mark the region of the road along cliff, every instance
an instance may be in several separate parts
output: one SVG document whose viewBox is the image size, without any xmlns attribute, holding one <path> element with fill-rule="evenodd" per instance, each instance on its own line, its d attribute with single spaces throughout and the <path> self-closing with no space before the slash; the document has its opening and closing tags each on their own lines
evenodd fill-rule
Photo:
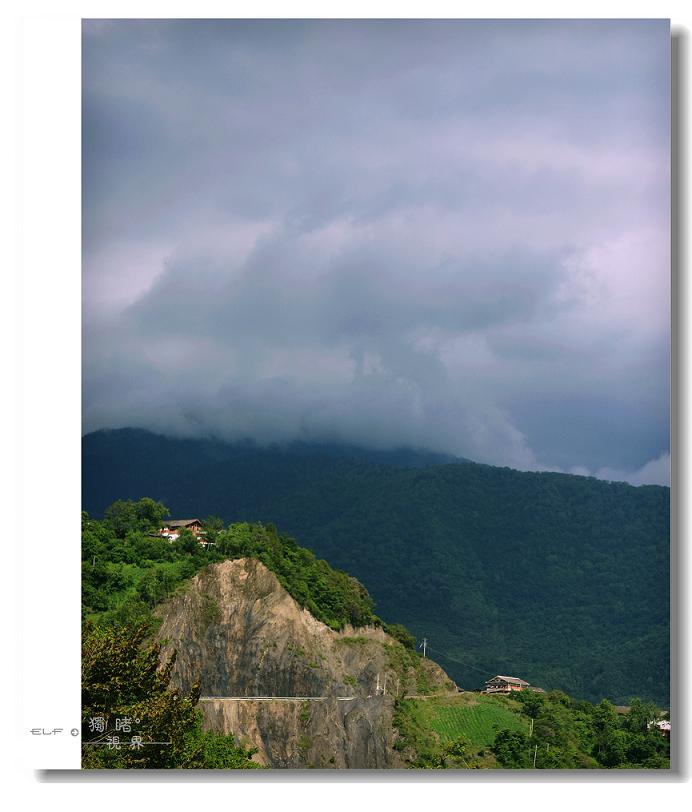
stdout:
<svg viewBox="0 0 692 812">
<path fill-rule="evenodd" d="M 157 610 L 163 622 L 156 636 L 163 644 L 162 656 L 177 655 L 172 674 L 172 685 L 186 691 L 199 682 L 205 727 L 236 736 L 237 743 L 258 748 L 255 760 L 272 767 L 389 768 L 405 766 L 396 748 L 397 734 L 392 722 L 396 696 L 454 692 L 455 685 L 438 665 L 407 649 L 378 626 L 332 630 L 299 605 L 269 569 L 257 560 L 244 558 L 209 565 L 188 582 L 185 588 Z"/>
</svg>

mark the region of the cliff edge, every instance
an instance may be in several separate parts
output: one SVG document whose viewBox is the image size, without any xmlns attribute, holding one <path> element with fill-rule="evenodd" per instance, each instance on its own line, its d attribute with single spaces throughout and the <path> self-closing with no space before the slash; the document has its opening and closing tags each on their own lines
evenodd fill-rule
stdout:
<svg viewBox="0 0 692 812">
<path fill-rule="evenodd" d="M 164 645 L 162 656 L 177 652 L 171 683 L 184 691 L 199 682 L 201 692 L 200 704 L 206 728 L 234 735 L 239 743 L 259 749 L 254 759 L 271 767 L 389 768 L 405 766 L 395 747 L 397 735 L 392 721 L 396 696 L 455 692 L 455 685 L 438 665 L 407 649 L 377 626 L 332 630 L 299 605 L 267 567 L 255 559 L 243 558 L 209 565 L 186 584 L 186 588 L 157 610 L 163 622 L 156 636 Z"/>
</svg>

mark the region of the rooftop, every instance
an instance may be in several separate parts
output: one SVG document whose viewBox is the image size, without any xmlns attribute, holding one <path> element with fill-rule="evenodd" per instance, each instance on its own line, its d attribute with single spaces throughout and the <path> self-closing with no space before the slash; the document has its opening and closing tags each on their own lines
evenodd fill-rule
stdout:
<svg viewBox="0 0 692 812">
<path fill-rule="evenodd" d="M 193 523 L 197 523 L 202 524 L 201 520 L 196 518 L 192 518 L 188 519 L 175 519 L 167 520 L 164 524 L 165 527 L 176 527 L 185 526 Z"/>
<path fill-rule="evenodd" d="M 502 680 L 508 682 L 525 685 L 529 685 L 529 683 L 522 679 L 510 676 L 498 675 L 487 681 L 489 682 L 495 680 Z"/>
</svg>

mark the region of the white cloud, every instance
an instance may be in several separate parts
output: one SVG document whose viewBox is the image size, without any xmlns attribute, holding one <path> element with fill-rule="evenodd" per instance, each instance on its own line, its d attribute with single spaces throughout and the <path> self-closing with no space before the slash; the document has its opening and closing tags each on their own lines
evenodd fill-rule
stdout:
<svg viewBox="0 0 692 812">
<path fill-rule="evenodd" d="M 626 481 L 633 485 L 670 485 L 670 452 L 663 452 L 660 456 L 645 463 L 641 468 L 630 472 L 604 467 L 595 472 L 596 478 L 613 481 Z"/>
</svg>

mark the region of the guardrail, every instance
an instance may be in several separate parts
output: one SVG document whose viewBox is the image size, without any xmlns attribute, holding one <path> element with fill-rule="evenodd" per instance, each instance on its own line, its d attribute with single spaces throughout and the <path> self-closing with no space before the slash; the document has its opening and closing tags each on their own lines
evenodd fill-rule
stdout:
<svg viewBox="0 0 692 812">
<path fill-rule="evenodd" d="M 322 696 L 222 696 L 201 696 L 199 701 L 324 701 L 334 699 L 337 701 L 349 701 L 359 698 L 355 696 L 344 697 Z"/>
</svg>

